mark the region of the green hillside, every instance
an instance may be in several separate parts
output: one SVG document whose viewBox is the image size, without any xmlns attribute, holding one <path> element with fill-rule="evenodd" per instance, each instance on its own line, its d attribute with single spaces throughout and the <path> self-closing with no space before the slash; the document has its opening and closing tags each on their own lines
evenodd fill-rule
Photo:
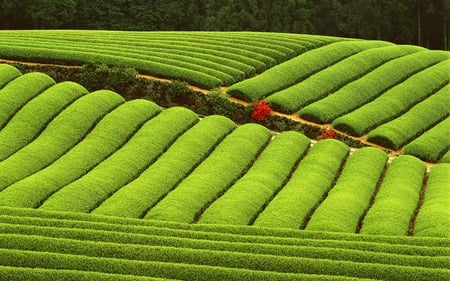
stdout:
<svg viewBox="0 0 450 281">
<path fill-rule="evenodd" d="M 37 31 L 0 31 L 0 60 L 8 60 L 9 64 L 0 64 L 0 280 L 450 280 L 450 215 L 449 110 L 446 102 L 450 96 L 450 53 L 385 42 L 296 34 L 237 32 L 131 32 L 41 30 Z M 132 67 L 157 79 L 183 80 L 207 91 L 222 86 L 221 98 L 237 97 L 241 103 L 265 100 L 280 114 L 346 135 L 357 137 L 382 146 L 357 148 L 335 139 L 311 140 L 298 130 L 271 131 L 260 122 L 238 124 L 221 115 L 202 116 L 187 108 L 178 106 L 164 108 L 151 100 L 127 99 L 112 90 L 90 91 L 75 81 L 58 82 L 43 72 L 23 72 L 12 66 L 13 62 L 71 65 L 95 63 Z M 395 154 L 388 154 L 387 149 L 397 150 Z"/>
</svg>

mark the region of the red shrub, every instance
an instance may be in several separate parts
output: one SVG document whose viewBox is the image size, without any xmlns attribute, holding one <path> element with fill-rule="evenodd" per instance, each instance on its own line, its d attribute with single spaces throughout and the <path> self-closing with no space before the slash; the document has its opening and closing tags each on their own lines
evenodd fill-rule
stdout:
<svg viewBox="0 0 450 281">
<path fill-rule="evenodd" d="M 253 103 L 253 110 L 251 115 L 254 120 L 259 121 L 265 121 L 268 115 L 269 116 L 271 114 L 272 110 L 267 101 L 263 100 Z"/>
</svg>

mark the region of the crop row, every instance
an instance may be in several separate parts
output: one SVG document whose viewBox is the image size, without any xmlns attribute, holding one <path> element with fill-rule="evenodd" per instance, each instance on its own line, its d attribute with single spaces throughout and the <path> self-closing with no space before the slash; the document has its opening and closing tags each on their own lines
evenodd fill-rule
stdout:
<svg viewBox="0 0 450 281">
<path fill-rule="evenodd" d="M 418 52 L 395 59 L 384 64 L 357 80 L 346 85 L 330 95 L 305 107 L 299 111 L 299 115 L 305 119 L 321 123 L 330 123 L 335 119 L 356 109 L 372 101 L 384 93 L 391 88 L 404 81 L 411 76 L 436 64 L 449 58 L 449 52 L 429 51 Z"/>
<path fill-rule="evenodd" d="M 414 170 L 407 165 L 386 164 L 387 155 L 380 150 L 369 148 L 360 149 L 348 156 L 350 148 L 337 140 L 322 140 L 310 147 L 310 141 L 299 132 L 287 132 L 275 135 L 262 126 L 255 124 L 237 126 L 226 117 L 212 116 L 200 120 L 191 110 L 178 107 L 162 110 L 156 104 L 142 100 L 126 102 L 114 92 L 100 91 L 87 94 L 81 86 L 67 82 L 52 86 L 16 109 L 0 134 L 0 140 L 11 143 L 12 131 L 20 132 L 22 128 L 32 131 L 23 133 L 27 138 L 0 163 L 1 186 L 0 205 L 8 206 L 79 212 L 201 224 L 233 224 L 349 232 L 367 231 L 377 233 L 413 233 L 416 214 L 420 212 L 420 200 L 411 200 L 406 189 L 399 194 L 398 203 L 410 206 L 400 211 L 405 219 L 395 221 L 386 229 L 389 219 L 379 216 L 389 204 L 377 202 L 377 190 L 389 190 L 390 174 L 401 175 L 401 171 Z M 32 126 L 20 126 L 27 117 L 33 116 L 38 112 L 43 112 L 41 120 Z M 70 101 L 59 105 L 49 97 L 63 97 Z M 446 213 L 437 206 L 435 212 L 441 214 Z M 364 226 L 366 212 L 370 221 Z M 443 221 L 436 221 L 437 227 L 442 227 Z M 416 186 L 416 193 L 426 187 Z M 56 105 L 49 109 L 46 101 Z M 15 80 L 2 89 L 8 89 Z"/>
<path fill-rule="evenodd" d="M 447 117 L 450 113 L 447 103 L 450 90 L 450 85 L 449 83 L 432 96 L 417 104 L 404 114 L 393 120 L 382 125 L 371 131 L 367 136 L 367 140 L 381 145 L 388 148 L 394 149 L 398 149 L 410 141 Z"/>
<path fill-rule="evenodd" d="M 221 85 L 228 85 L 252 76 L 276 64 L 289 59 L 310 49 L 339 40 L 338 38 L 315 36 L 306 36 L 298 35 L 297 37 L 277 35 L 286 39 L 281 42 L 266 34 L 252 35 L 248 33 L 216 34 L 214 32 L 194 33 L 187 32 L 175 33 L 142 32 L 138 33 L 128 32 L 48 31 L 4 31 L 0 33 L 1 40 L 0 49 L 4 58 L 9 58 L 50 62 L 77 63 L 98 62 L 131 66 L 146 73 L 167 78 L 184 80 L 192 84 L 208 88 L 212 88 Z"/>
<path fill-rule="evenodd" d="M 325 97 L 338 89 L 348 83 L 358 79 L 379 66 L 389 61 L 411 53 L 422 51 L 425 49 L 414 46 L 405 46 L 396 45 L 384 47 L 373 48 L 359 52 L 332 65 L 323 70 L 292 86 L 274 93 L 265 99 L 278 111 L 289 113 L 294 113 L 309 104 Z"/>
<path fill-rule="evenodd" d="M 238 83 L 231 86 L 226 92 L 230 95 L 250 102 L 262 99 L 276 92 L 296 84 L 309 76 L 349 56 L 367 49 L 387 46 L 391 43 L 378 41 L 344 41 L 327 45 L 304 53 L 290 60 L 276 66 L 255 77 Z"/>
<path fill-rule="evenodd" d="M 435 239 L 390 237 L 373 235 L 337 234 L 303 231 L 295 231 L 259 228 L 179 224 L 144 220 L 137 220 L 68 213 L 45 212 L 36 210 L 1 208 L 0 225 L 1 233 L 0 251 L 2 270 L 16 272 L 13 276 L 21 276 L 18 272 L 24 271 L 33 274 L 29 268 L 38 268 L 42 271 L 65 273 L 71 272 L 98 275 L 112 278 L 138 278 L 149 277 L 190 280 L 254 280 L 255 276 L 263 280 L 400 280 L 413 276 L 418 280 L 444 280 L 449 277 L 448 239 Z"/>
<path fill-rule="evenodd" d="M 406 112 L 416 104 L 431 96 L 442 87 L 450 82 L 450 77 L 447 72 L 450 67 L 450 60 L 446 60 L 433 66 L 410 77 L 402 83 L 397 85 L 383 93 L 381 96 L 349 113 L 335 119 L 332 124 L 334 128 L 351 133 L 351 135 L 360 136 L 366 133 L 370 130 L 393 119 Z M 434 111 L 434 108 L 429 107 L 429 111 Z"/>
</svg>

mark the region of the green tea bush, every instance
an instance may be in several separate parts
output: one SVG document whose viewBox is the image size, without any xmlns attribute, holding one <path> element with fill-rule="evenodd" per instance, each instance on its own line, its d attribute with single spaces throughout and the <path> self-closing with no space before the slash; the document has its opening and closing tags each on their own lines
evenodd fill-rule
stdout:
<svg viewBox="0 0 450 281">
<path fill-rule="evenodd" d="M 179 107 L 173 107 L 162 112 L 145 123 L 133 136 L 129 141 L 113 154 L 83 176 L 72 182 L 48 198 L 40 208 L 52 210 L 84 212 L 89 212 L 114 193 L 114 192 L 134 179 L 156 160 L 163 152 L 167 150 L 174 141 L 196 123 L 198 122 L 198 116 L 190 110 Z"/>
<path fill-rule="evenodd" d="M 306 227 L 307 230 L 322 231 L 330 231 L 354 233 L 356 231 L 360 221 L 369 205 L 385 167 L 387 159 L 387 154 L 380 150 L 372 147 L 368 147 L 359 149 L 351 154 L 346 163 L 334 187 L 328 193 L 325 199 L 318 207 L 312 215 Z"/>
<path fill-rule="evenodd" d="M 448 52 L 442 51 L 421 51 L 389 61 L 357 80 L 344 86 L 332 94 L 303 108 L 299 112 L 300 117 L 319 123 L 330 123 L 336 118 L 354 110 L 373 100 L 389 89 L 402 82 L 414 74 L 449 58 Z"/>
<path fill-rule="evenodd" d="M 196 124 L 172 144 L 169 149 L 135 179 L 121 188 L 91 212 L 95 214 L 112 215 L 126 217 L 142 217 L 145 213 L 168 193 L 172 190 L 186 177 L 203 161 L 208 157 L 211 152 L 236 126 L 232 121 L 224 117 L 215 115 L 206 117 Z"/>
<path fill-rule="evenodd" d="M 450 84 L 447 84 L 436 93 L 413 107 L 409 111 L 397 118 L 378 127 L 367 134 L 367 140 L 391 149 L 398 149 L 447 117 L 450 113 L 447 103 L 450 90 Z"/>
<path fill-rule="evenodd" d="M 128 141 L 139 128 L 145 122 L 161 111 L 159 107 L 155 104 L 144 100 L 135 100 L 123 104 L 102 118 L 90 133 L 80 142 L 50 165 L 28 177 L 11 185 L 2 192 L 2 204 L 7 205 L 36 208 L 41 204 L 48 205 L 44 201 L 51 195 L 84 175 L 97 165 L 119 149 Z"/>
<path fill-rule="evenodd" d="M 10 65 L 6 64 L 0 64 L 0 89 L 2 88 L 10 82 L 22 75 L 21 71 L 20 71 L 16 68 Z"/>
<path fill-rule="evenodd" d="M 0 132 L 0 161 L 5 159 L 32 141 L 45 127 L 49 122 L 65 108 L 77 99 L 88 93 L 85 88 L 73 82 L 64 82 L 52 86 L 26 104 L 14 115 Z"/>
<path fill-rule="evenodd" d="M 205 211 L 200 218 L 199 223 L 230 224 L 237 224 L 248 225 L 255 219 L 258 213 L 283 186 L 307 149 L 310 143 L 309 139 L 300 133 L 292 132 L 284 132 L 276 136 L 264 150 L 244 176 L 240 178 L 237 182 L 226 191 L 225 194 L 211 204 Z"/>
<path fill-rule="evenodd" d="M 414 231 L 414 236 L 433 237 L 441 237 L 450 238 L 450 226 L 448 222 L 450 215 L 450 210 L 448 206 L 450 205 L 450 198 L 448 195 L 450 192 L 450 185 L 448 184 L 450 180 L 450 164 L 446 163 L 442 163 L 432 167 L 428 177 L 427 186 L 425 190 L 424 200 L 416 219 Z"/>
<path fill-rule="evenodd" d="M 267 99 L 276 110 L 292 114 L 309 104 L 323 98 L 332 93 L 346 84 L 358 79 L 386 62 L 399 57 L 416 52 L 425 50 L 424 48 L 413 46 L 404 46 L 397 45 L 364 50 L 340 61 L 333 65 L 317 73 L 312 75 L 299 83 L 270 95 Z"/>
<path fill-rule="evenodd" d="M 193 222 L 207 206 L 219 197 L 237 180 L 245 173 L 255 159 L 263 149 L 271 137 L 270 131 L 264 127 L 256 124 L 246 124 L 240 126 L 225 138 L 215 149 L 208 158 L 204 161 L 170 193 L 165 197 L 148 212 L 144 218 L 149 219 L 163 220 L 183 222 Z"/>
<path fill-rule="evenodd" d="M 291 228 L 296 229 L 303 228 L 311 213 L 322 200 L 322 199 L 331 187 L 333 182 L 339 173 L 340 168 L 346 157 L 349 152 L 349 147 L 341 142 L 330 139 L 317 142 L 300 162 L 288 181 L 280 191 L 271 201 L 259 215 L 254 222 L 254 226 Z"/>
<path fill-rule="evenodd" d="M 368 211 L 364 219 L 360 233 L 368 234 L 389 235 L 400 236 L 408 234 L 411 221 L 415 215 L 415 211 L 419 203 L 420 194 L 422 187 L 425 174 L 426 166 L 423 162 L 416 158 L 408 155 L 403 155 L 393 160 L 386 172 L 378 192 L 377 193 L 373 204 Z"/>
<path fill-rule="evenodd" d="M 101 118 L 116 107 L 123 103 L 124 99 L 116 93 L 106 90 L 100 90 L 81 97 L 54 118 L 36 139 L 16 153 L 0 163 L 0 190 L 20 180 L 37 172 L 55 161 L 83 139 L 86 135 Z"/>
<path fill-rule="evenodd" d="M 349 56 L 366 49 L 387 46 L 391 43 L 376 41 L 344 41 L 327 45 L 323 47 L 312 50 L 302 54 L 297 57 L 276 66 L 255 77 L 238 83 L 228 88 L 227 93 L 232 96 L 242 99 L 249 102 L 253 102 L 267 97 L 277 91 L 284 89 L 301 81 L 311 75 Z"/>
<path fill-rule="evenodd" d="M 29 73 L 21 76 L 15 79 L 4 87 L 0 89 L 0 130 L 17 111 L 29 101 L 40 94 L 49 87 L 54 85 L 55 81 L 47 75 L 42 73 Z"/>
<path fill-rule="evenodd" d="M 404 149 L 404 153 L 415 156 L 425 161 L 432 162 L 437 162 L 450 148 L 450 138 L 448 138 L 448 134 L 450 126 L 450 117 L 448 117 L 442 121 L 405 146 Z"/>
<path fill-rule="evenodd" d="M 450 69 L 450 60 L 446 60 L 428 68 L 418 73 L 411 76 L 402 83 L 397 85 L 383 93 L 383 94 L 372 101 L 347 114 L 337 118 L 333 122 L 333 126 L 337 129 L 348 133 L 355 136 L 360 136 L 366 133 L 373 128 L 390 121 L 409 110 L 413 106 L 431 96 L 443 86 L 450 82 L 450 77 L 447 70 Z M 429 108 L 431 112 L 435 108 Z"/>
</svg>

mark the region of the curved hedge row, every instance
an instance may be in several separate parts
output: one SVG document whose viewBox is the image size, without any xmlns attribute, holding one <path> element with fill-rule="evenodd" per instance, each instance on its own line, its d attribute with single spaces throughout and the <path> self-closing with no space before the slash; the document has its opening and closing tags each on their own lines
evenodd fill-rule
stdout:
<svg viewBox="0 0 450 281">
<path fill-rule="evenodd" d="M 163 154 L 174 142 L 181 135 L 198 122 L 198 116 L 191 111 L 180 107 L 174 107 L 163 111 L 155 117 L 146 122 L 126 144 L 109 157 L 96 166 L 86 174 L 67 185 L 47 199 L 40 208 L 46 209 L 66 211 L 70 210 L 76 212 L 89 212 L 110 196 L 114 192 L 134 179 L 143 171 Z"/>
<path fill-rule="evenodd" d="M 54 118 L 36 139 L 23 148 L 0 163 L 0 190 L 4 189 L 8 186 L 39 171 L 59 158 L 85 137 L 88 133 L 103 116 L 124 102 L 124 99 L 119 95 L 113 92 L 105 90 L 101 90 L 81 97 Z M 19 79 L 27 75 L 22 75 Z"/>
<path fill-rule="evenodd" d="M 411 156 L 405 155 L 394 159 L 390 165 L 385 175 L 382 183 L 372 205 L 364 218 L 363 224 L 360 233 L 368 234 L 389 235 L 400 236 L 408 234 L 410 223 L 413 218 L 419 201 L 424 179 L 426 169 L 426 165 L 418 159 Z"/>
<path fill-rule="evenodd" d="M 259 215 L 255 220 L 254 225 L 259 226 L 264 226 L 290 228 L 304 228 L 310 215 L 323 199 L 329 189 L 331 189 L 333 182 L 339 173 L 340 168 L 346 157 L 349 151 L 348 147 L 342 143 L 335 140 L 324 140 L 315 144 L 298 165 L 287 183 Z"/>
<path fill-rule="evenodd" d="M 14 67 L 7 64 L 0 64 L 0 89 L 2 88 L 11 81 L 22 75 L 22 74 L 19 70 Z"/>
<path fill-rule="evenodd" d="M 402 82 L 414 74 L 449 58 L 449 53 L 444 51 L 424 51 L 410 54 L 388 62 L 384 64 L 357 80 L 346 85 L 327 97 L 309 105 L 300 110 L 299 114 L 302 118 L 319 123 L 329 123 L 338 117 L 350 112 L 373 100 L 389 89 Z M 402 72 L 397 70 L 402 68 Z"/>
<path fill-rule="evenodd" d="M 172 190 L 204 160 L 209 156 L 212 151 L 236 126 L 231 120 L 221 116 L 210 116 L 204 118 L 178 139 L 164 154 L 160 156 L 156 162 L 151 165 L 134 180 L 121 188 L 98 206 L 92 213 L 97 214 L 114 215 L 119 216 L 141 218 L 146 214 L 146 212 L 158 202 L 168 193 Z"/>
<path fill-rule="evenodd" d="M 448 195 L 450 192 L 450 185 L 448 184 L 450 181 L 450 164 L 446 163 L 442 163 L 432 167 L 431 171 L 428 177 L 428 180 L 425 192 L 424 202 L 419 211 L 416 221 L 414 231 L 414 236 L 419 236 L 450 237 L 450 226 L 448 222 L 450 215 L 450 210 L 448 207 L 450 204 L 450 199 Z"/>
<path fill-rule="evenodd" d="M 292 114 L 309 104 L 323 98 L 337 90 L 348 83 L 358 79 L 383 64 L 389 61 L 408 54 L 425 50 L 424 48 L 413 46 L 407 46 L 396 45 L 384 47 L 373 48 L 359 52 L 332 65 L 296 84 L 273 94 L 266 98 L 273 108 L 279 111 Z"/>
<path fill-rule="evenodd" d="M 449 251 L 450 240 L 442 238 L 433 240 L 420 238 L 407 238 L 370 235 L 341 234 L 242 227 L 178 224 L 145 220 L 135 220 L 68 213 L 46 212 L 35 210 L 0 208 L 0 228 L 2 233 L 0 243 L 1 269 L 16 272 L 29 272 L 31 268 L 41 268 L 36 272 L 58 270 L 63 277 L 66 272 L 74 272 L 78 275 L 109 277 L 114 280 L 121 278 L 163 278 L 189 280 L 252 280 L 256 278 L 264 280 L 404 280 L 412 276 L 417 280 L 444 280 L 449 277 Z"/>
<path fill-rule="evenodd" d="M 300 133 L 294 132 L 284 132 L 276 136 L 256 160 L 252 167 L 219 198 L 209 206 L 199 219 L 198 223 L 229 224 L 237 224 L 246 225 L 251 224 L 261 210 L 276 194 L 283 186 L 295 168 L 296 164 L 301 160 L 301 156 L 305 153 L 310 144 L 310 140 Z"/>
<path fill-rule="evenodd" d="M 448 117 L 442 121 L 405 146 L 404 149 L 404 153 L 415 156 L 425 161 L 433 162 L 437 162 L 443 155 L 449 151 L 450 147 L 450 140 L 448 137 L 448 133 L 450 125 L 450 117 Z"/>
<path fill-rule="evenodd" d="M 450 68 L 450 59 L 428 68 L 410 77 L 402 83 L 388 90 L 372 101 L 347 114 L 337 118 L 332 123 L 334 128 L 348 133 L 355 136 L 360 136 L 366 133 L 373 128 L 392 120 L 403 113 L 407 112 L 413 106 L 431 96 L 441 88 L 450 82 L 450 76 L 448 72 Z M 430 106 L 429 111 L 435 111 Z"/>
<path fill-rule="evenodd" d="M 30 101 L 20 108 L 0 132 L 0 143 L 3 143 L 0 147 L 0 161 L 4 160 L 12 154 L 16 152 L 33 140 L 47 125 L 53 118 L 78 98 L 88 93 L 86 89 L 80 85 L 72 82 L 64 82 L 52 86 Z"/>
<path fill-rule="evenodd" d="M 39 31 L 0 31 L 0 48 L 3 58 L 19 59 L 55 63 L 102 63 L 117 65 L 131 66 L 145 73 L 171 79 L 179 79 L 195 85 L 210 89 L 222 85 L 228 85 L 240 81 L 308 50 L 313 48 L 344 39 L 322 36 L 310 36 L 300 35 L 294 36 L 282 34 L 275 35 L 282 40 L 277 40 L 267 33 L 236 32 L 232 33 L 220 32 L 128 32 L 106 31 L 85 31 L 67 30 L 63 32 L 55 30 Z"/>
<path fill-rule="evenodd" d="M 349 156 L 341 174 L 332 190 L 329 191 L 327 196 L 312 215 L 305 229 L 309 230 L 345 232 L 354 233 L 357 229 L 360 222 L 378 185 L 380 177 L 384 171 L 387 159 L 387 154 L 375 148 L 367 147 L 358 150 Z"/>
<path fill-rule="evenodd" d="M 12 116 L 29 101 L 51 86 L 55 85 L 55 81 L 49 76 L 42 73 L 37 72 L 35 73 L 30 73 L 19 76 L 0 89 L 0 129 L 2 129 Z"/>
<path fill-rule="evenodd" d="M 246 124 L 238 127 L 219 144 L 207 159 L 203 162 L 172 191 L 159 202 L 146 214 L 144 218 L 151 219 L 174 221 L 190 223 L 194 222 L 205 208 L 213 201 L 223 194 L 232 184 L 244 174 L 257 156 L 265 147 L 271 136 L 271 132 L 264 127 L 254 124 Z"/>
<path fill-rule="evenodd" d="M 232 96 L 251 102 L 262 99 L 272 94 L 277 91 L 284 89 L 297 83 L 311 75 L 337 62 L 363 50 L 391 45 L 390 43 L 379 41 L 344 41 L 331 44 L 309 51 L 276 66 L 255 77 L 238 83 L 228 88 L 227 93 Z"/>
<path fill-rule="evenodd" d="M 43 208 L 48 208 L 52 200 L 48 197 L 57 192 L 86 174 L 92 169 L 118 150 L 128 141 L 144 122 L 160 112 L 159 106 L 150 102 L 141 100 L 135 100 L 121 105 L 103 118 L 99 122 L 95 127 L 84 139 L 55 161 L 43 169 L 9 186 L 1 192 L 0 204 L 6 205 L 37 208 L 45 201 Z"/>
<path fill-rule="evenodd" d="M 447 84 L 436 93 L 413 107 L 409 111 L 397 118 L 378 127 L 367 134 L 367 140 L 392 149 L 398 149 L 444 119 L 450 114 L 450 110 L 447 105 L 448 99 L 448 94 L 450 91 L 450 84 Z"/>
</svg>

